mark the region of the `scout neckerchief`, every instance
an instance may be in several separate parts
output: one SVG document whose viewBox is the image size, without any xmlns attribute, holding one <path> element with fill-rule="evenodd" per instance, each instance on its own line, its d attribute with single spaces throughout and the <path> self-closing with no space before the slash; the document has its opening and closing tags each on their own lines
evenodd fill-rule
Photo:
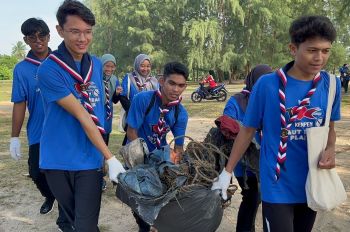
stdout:
<svg viewBox="0 0 350 232">
<path fill-rule="evenodd" d="M 36 56 L 34 54 L 32 50 L 30 50 L 27 55 L 24 59 L 24 60 L 37 66 L 39 66 L 41 64 L 41 60 Z M 51 52 L 51 50 L 49 47 L 48 50 L 48 56 Z"/>
<path fill-rule="evenodd" d="M 149 75 L 146 79 L 145 77 L 145 80 L 143 84 L 137 76 L 136 72 L 134 72 L 136 71 L 132 72 L 133 77 L 135 81 L 139 91 L 142 91 L 146 86 L 147 82 L 151 80 L 151 78 Z"/>
<path fill-rule="evenodd" d="M 103 82 L 104 80 L 105 94 L 105 101 L 106 115 L 106 119 L 108 120 L 112 118 L 111 106 L 110 105 L 110 100 L 109 85 L 110 77 L 105 76 Z"/>
<path fill-rule="evenodd" d="M 165 118 L 165 114 L 169 112 L 169 108 L 177 105 L 181 102 L 182 98 L 181 95 L 177 100 L 173 101 L 159 107 L 160 115 L 157 125 L 153 126 L 153 130 L 155 134 L 156 132 L 156 147 L 159 149 L 161 146 L 161 139 L 168 131 L 169 133 L 169 127 L 166 123 Z M 160 100 L 161 103 L 162 101 L 162 95 L 160 91 L 161 90 L 156 90 L 156 94 Z"/>
<path fill-rule="evenodd" d="M 64 41 L 59 45 L 58 50 L 49 55 L 50 60 L 51 59 L 72 76 L 77 83 L 75 85 L 76 90 L 82 95 L 83 105 L 88 112 L 99 130 L 101 134 L 105 134 L 105 130 L 101 125 L 97 116 L 95 115 L 93 107 L 91 105 L 88 92 L 87 91 L 90 84 L 90 80 L 92 75 L 93 70 L 93 65 L 91 57 L 88 53 L 84 53 L 83 57 L 81 61 L 81 72 L 78 71 L 75 62 L 65 46 Z M 84 76 L 85 78 L 81 77 Z"/>
<path fill-rule="evenodd" d="M 315 92 L 318 84 L 321 78 L 319 73 L 314 77 L 312 82 L 312 86 L 304 98 L 299 104 L 296 109 L 292 111 L 290 115 L 289 122 L 287 122 L 286 112 L 287 114 L 286 105 L 286 100 L 285 91 L 287 84 L 287 78 L 283 69 L 281 67 L 277 72 L 279 79 L 279 90 L 280 108 L 281 128 L 279 148 L 277 157 L 276 170 L 275 179 L 278 180 L 280 176 L 281 168 L 285 170 L 285 163 L 287 152 L 288 132 L 291 126 L 297 119 L 299 111 L 310 104 L 310 99 Z M 292 63 L 288 63 L 285 68 L 286 72 L 294 64 Z"/>
</svg>

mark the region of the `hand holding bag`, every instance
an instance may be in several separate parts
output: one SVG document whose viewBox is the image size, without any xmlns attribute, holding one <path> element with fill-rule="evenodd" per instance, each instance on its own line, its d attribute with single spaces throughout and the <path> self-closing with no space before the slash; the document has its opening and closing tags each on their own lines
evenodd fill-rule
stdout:
<svg viewBox="0 0 350 232">
<path fill-rule="evenodd" d="M 308 153 L 308 158 L 309 170 L 305 187 L 307 199 L 308 207 L 316 211 L 325 210 L 332 210 L 346 200 L 347 196 L 343 185 L 335 169 L 322 169 L 318 168 L 318 163 L 320 159 L 320 156 L 326 147 L 328 139 L 330 117 L 336 90 L 336 79 L 330 76 L 330 81 L 328 99 L 325 123 L 323 127 L 315 127 L 307 128 L 306 130 Z"/>
</svg>

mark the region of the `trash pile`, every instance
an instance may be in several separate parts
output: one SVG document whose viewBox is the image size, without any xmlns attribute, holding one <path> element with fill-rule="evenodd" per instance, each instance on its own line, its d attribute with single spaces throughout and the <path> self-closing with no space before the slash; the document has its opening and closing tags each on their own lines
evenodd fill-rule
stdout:
<svg viewBox="0 0 350 232">
<path fill-rule="evenodd" d="M 160 231 L 215 231 L 220 224 L 223 214 L 223 210 L 227 203 L 223 202 L 218 189 L 214 191 L 210 190 L 213 181 L 219 174 L 217 167 L 218 159 L 226 159 L 225 155 L 215 146 L 209 143 L 197 142 L 190 138 L 191 142 L 188 144 L 181 161 L 180 164 L 176 165 L 168 161 L 166 157 L 170 157 L 170 148 L 166 147 L 153 153 L 152 152 L 146 155 L 144 160 L 146 164 L 139 164 L 133 167 L 126 172 L 119 175 L 116 195 L 120 200 L 126 204 L 145 221 L 151 225 L 153 225 Z M 231 188 L 231 195 L 237 188 L 237 186 Z"/>
</svg>

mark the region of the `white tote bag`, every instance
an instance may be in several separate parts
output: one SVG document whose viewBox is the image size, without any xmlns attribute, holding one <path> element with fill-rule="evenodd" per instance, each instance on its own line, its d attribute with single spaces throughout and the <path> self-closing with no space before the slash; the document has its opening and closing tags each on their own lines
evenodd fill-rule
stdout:
<svg viewBox="0 0 350 232">
<path fill-rule="evenodd" d="M 306 129 L 308 153 L 309 170 L 305 187 L 307 199 L 308 207 L 315 211 L 326 210 L 331 210 L 333 209 L 345 201 L 347 197 L 344 187 L 335 169 L 323 169 L 317 168 L 321 153 L 325 150 L 327 144 L 328 138 L 330 116 L 333 103 L 335 96 L 336 80 L 334 77 L 330 77 L 330 83 L 326 116 L 325 125 L 321 127 L 312 127 Z"/>
<path fill-rule="evenodd" d="M 126 125 L 126 116 L 127 116 L 126 112 L 122 106 L 121 107 L 119 121 L 118 129 L 120 132 L 125 133 L 124 129 Z M 127 79 L 128 77 L 127 92 L 127 97 L 129 100 L 130 92 L 130 79 L 128 75 Z"/>
</svg>

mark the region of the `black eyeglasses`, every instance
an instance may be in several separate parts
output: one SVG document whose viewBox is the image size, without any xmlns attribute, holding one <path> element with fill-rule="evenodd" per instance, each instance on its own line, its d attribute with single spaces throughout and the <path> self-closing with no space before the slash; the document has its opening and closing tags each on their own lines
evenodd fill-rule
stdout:
<svg viewBox="0 0 350 232">
<path fill-rule="evenodd" d="M 26 35 L 27 40 L 32 43 L 35 43 L 37 40 L 38 39 L 42 42 L 43 42 L 47 39 L 48 35 L 40 34 L 35 34 L 27 36 Z"/>
</svg>

